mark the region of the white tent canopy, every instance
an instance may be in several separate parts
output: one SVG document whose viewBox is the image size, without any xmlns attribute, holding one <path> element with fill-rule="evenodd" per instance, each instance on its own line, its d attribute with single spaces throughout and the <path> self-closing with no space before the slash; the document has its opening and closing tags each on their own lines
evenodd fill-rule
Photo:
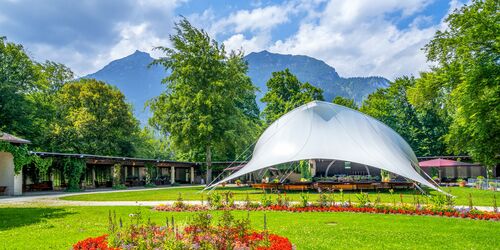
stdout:
<svg viewBox="0 0 500 250">
<path fill-rule="evenodd" d="M 348 161 L 363 164 L 382 169 L 418 182 L 435 190 L 442 191 L 419 174 L 418 160 L 411 148 L 402 137 L 386 125 L 371 117 L 346 107 L 326 102 L 314 101 L 299 107 L 284 115 L 269 126 L 260 137 L 255 146 L 252 158 L 243 168 L 211 186 L 211 187 L 249 173 L 275 165 L 295 161 L 311 159 L 324 159 Z"/>
</svg>

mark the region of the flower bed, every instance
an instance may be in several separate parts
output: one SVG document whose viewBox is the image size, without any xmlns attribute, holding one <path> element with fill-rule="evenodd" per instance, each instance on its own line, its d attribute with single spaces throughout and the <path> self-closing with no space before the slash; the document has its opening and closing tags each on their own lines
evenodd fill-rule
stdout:
<svg viewBox="0 0 500 250">
<path fill-rule="evenodd" d="M 217 209 L 222 210 L 239 210 L 262 211 L 276 211 L 299 212 L 344 212 L 367 213 L 394 214 L 419 215 L 436 216 L 450 217 L 465 218 L 483 220 L 491 220 L 496 221 L 500 220 L 500 213 L 479 211 L 474 209 L 429 208 L 422 207 L 418 208 L 407 206 L 392 206 L 382 205 L 370 207 L 362 207 L 345 204 L 341 205 L 321 206 L 314 205 L 310 205 L 302 207 L 296 206 L 281 206 L 277 205 L 265 206 L 243 206 L 221 207 Z M 201 211 L 214 210 L 214 208 L 208 206 L 194 205 L 187 205 L 180 208 L 175 206 L 163 205 L 154 207 L 154 210 L 159 211 L 179 212 L 180 211 Z"/>
<path fill-rule="evenodd" d="M 110 234 L 83 240 L 74 245 L 72 249 L 79 250 L 102 249 L 100 250 L 131 249 L 214 249 L 229 250 L 233 249 L 246 250 L 290 250 L 294 249 L 292 243 L 285 237 L 269 233 L 267 230 L 260 231 L 250 230 L 250 223 L 248 219 L 237 220 L 228 212 L 224 212 L 216 227 L 212 225 L 212 216 L 207 213 L 201 213 L 197 214 L 190 225 L 186 226 L 176 226 L 173 216 L 170 222 L 167 218 L 166 224 L 161 226 L 149 222 L 145 224 L 140 223 L 140 213 L 133 216 L 136 222 L 127 227 L 122 227 L 122 222 L 120 218 L 119 225 L 116 220 L 116 216 L 110 216 Z M 264 226 L 267 222 L 264 218 Z"/>
</svg>

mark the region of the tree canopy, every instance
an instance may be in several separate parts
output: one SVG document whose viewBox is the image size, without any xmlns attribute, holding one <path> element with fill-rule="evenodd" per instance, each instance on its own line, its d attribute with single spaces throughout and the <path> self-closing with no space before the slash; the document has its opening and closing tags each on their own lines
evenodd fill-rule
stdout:
<svg viewBox="0 0 500 250">
<path fill-rule="evenodd" d="M 333 103 L 341 105 L 352 109 L 357 110 L 359 109 L 358 105 L 355 103 L 354 99 L 347 98 L 340 96 L 336 96 L 332 101 Z"/>
<path fill-rule="evenodd" d="M 450 153 L 469 153 L 474 159 L 492 167 L 500 162 L 500 100 L 500 68 L 499 64 L 500 56 L 500 44 L 499 39 L 500 27 L 499 2 L 495 0 L 475 1 L 470 4 L 458 9 L 446 18 L 448 28 L 443 31 L 438 31 L 432 40 L 425 48 L 428 60 L 437 64 L 432 71 L 424 74 L 411 91 L 411 100 L 417 107 L 427 110 L 432 110 L 441 117 L 450 116 L 449 131 L 445 137 Z"/>
<path fill-rule="evenodd" d="M 209 37 L 207 33 L 192 26 L 185 18 L 174 25 L 176 33 L 170 37 L 172 48 L 166 47 L 156 47 L 166 55 L 154 62 L 172 71 L 163 81 L 168 86 L 166 91 L 151 101 L 150 106 L 154 116 L 150 120 L 151 125 L 160 130 L 164 135 L 168 135 L 176 150 L 182 153 L 193 152 L 205 152 L 205 160 L 207 164 L 207 181 L 211 180 L 211 165 L 212 151 L 224 152 L 234 150 L 239 147 L 249 145 L 255 138 L 259 123 L 257 106 L 255 102 L 255 88 L 246 74 L 247 66 L 243 59 L 243 54 L 235 52 L 226 53 L 224 46 Z M 190 154 L 195 157 L 200 154 Z"/>
<path fill-rule="evenodd" d="M 303 83 L 298 80 L 296 76 L 291 73 L 288 69 L 283 70 L 285 71 L 273 72 L 271 77 L 266 84 L 268 88 L 268 91 L 261 100 L 266 106 L 263 111 L 263 116 L 267 124 L 270 124 L 286 113 L 302 105 L 315 100 L 323 100 L 323 90 L 315 87 L 308 83 Z"/>
<path fill-rule="evenodd" d="M 100 81 L 92 79 L 82 79 L 77 81 L 64 84 L 61 89 L 57 93 L 55 99 L 57 117 L 52 125 L 53 137 L 53 148 L 62 152 L 95 154 L 100 155 L 111 155 L 132 156 L 134 152 L 133 142 L 138 131 L 138 122 L 133 116 L 131 106 L 125 102 L 125 97 L 117 88 Z"/>
<path fill-rule="evenodd" d="M 37 70 L 35 65 L 27 55 L 21 45 L 7 42 L 5 37 L 0 37 L 0 131 L 8 131 L 11 133 L 21 135 L 29 135 L 33 128 L 32 123 L 32 118 L 34 114 L 33 110 L 37 106 L 28 99 L 27 95 L 31 92 L 36 89 Z"/>
</svg>

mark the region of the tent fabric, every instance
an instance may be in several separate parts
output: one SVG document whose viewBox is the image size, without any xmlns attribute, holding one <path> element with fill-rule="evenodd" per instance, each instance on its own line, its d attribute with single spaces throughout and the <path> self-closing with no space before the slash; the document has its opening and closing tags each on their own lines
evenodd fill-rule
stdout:
<svg viewBox="0 0 500 250">
<path fill-rule="evenodd" d="M 337 104 L 319 101 L 314 101 L 297 108 L 282 116 L 267 128 L 256 143 L 251 160 L 241 169 L 207 188 L 209 188 L 251 172 L 279 164 L 295 161 L 313 159 L 323 159 L 349 161 L 371 166 L 388 171 L 418 182 L 435 190 L 442 191 L 419 174 L 420 170 L 417 159 L 411 148 L 400 135 L 384 124 L 371 117 L 359 112 Z"/>
<path fill-rule="evenodd" d="M 476 164 L 469 163 L 456 161 L 452 160 L 443 159 L 441 158 L 437 158 L 439 159 L 435 159 L 424 161 L 419 162 L 419 166 L 422 167 L 448 167 L 467 166 L 476 166 Z"/>
</svg>

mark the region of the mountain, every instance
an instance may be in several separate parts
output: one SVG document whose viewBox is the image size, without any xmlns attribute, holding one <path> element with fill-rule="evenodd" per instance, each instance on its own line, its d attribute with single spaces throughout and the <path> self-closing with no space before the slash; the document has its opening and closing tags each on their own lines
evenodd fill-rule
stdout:
<svg viewBox="0 0 500 250">
<path fill-rule="evenodd" d="M 136 117 L 145 125 L 149 116 L 149 111 L 145 109 L 145 102 L 150 99 L 160 94 L 166 88 L 160 83 L 167 73 L 162 66 L 155 65 L 149 66 L 154 59 L 147 53 L 136 50 L 133 54 L 123 58 L 115 60 L 96 72 L 83 77 L 84 78 L 94 78 L 116 86 L 123 92 L 127 99 L 133 106 Z"/>
<path fill-rule="evenodd" d="M 325 101 L 331 101 L 337 95 L 352 98 L 359 104 L 371 93 L 379 88 L 388 86 L 388 80 L 382 77 L 359 77 L 343 78 L 330 66 L 324 62 L 311 57 L 299 55 L 285 55 L 264 51 L 256 53 L 251 53 L 244 57 L 250 67 L 248 73 L 254 84 L 261 90 L 257 94 L 258 105 L 263 109 L 263 104 L 259 101 L 267 90 L 266 83 L 271 76 L 272 72 L 283 70 L 287 68 L 303 82 L 307 82 L 324 90 Z M 147 52 L 135 51 L 134 53 L 126 57 L 113 61 L 95 73 L 83 77 L 86 78 L 95 78 L 116 86 L 124 93 L 128 101 L 134 105 L 134 113 L 144 125 L 147 121 L 149 115 L 149 111 L 144 109 L 144 102 L 158 95 L 165 90 L 165 86 L 161 84 L 161 80 L 168 74 L 161 66 L 147 66 L 154 60 Z"/>
<path fill-rule="evenodd" d="M 382 77 L 358 77 L 346 78 L 340 77 L 334 68 L 322 61 L 311 57 L 299 55 L 287 55 L 271 53 L 267 51 L 248 54 L 245 58 L 249 65 L 249 70 L 248 74 L 251 78 L 253 82 L 261 91 L 257 97 L 258 101 L 267 91 L 266 81 L 271 77 L 272 72 L 280 71 L 288 68 L 301 82 L 308 82 L 314 86 L 323 89 L 325 101 L 331 101 L 337 96 L 352 98 L 359 104 L 371 93 L 379 88 L 388 86 L 388 80 Z"/>
</svg>

